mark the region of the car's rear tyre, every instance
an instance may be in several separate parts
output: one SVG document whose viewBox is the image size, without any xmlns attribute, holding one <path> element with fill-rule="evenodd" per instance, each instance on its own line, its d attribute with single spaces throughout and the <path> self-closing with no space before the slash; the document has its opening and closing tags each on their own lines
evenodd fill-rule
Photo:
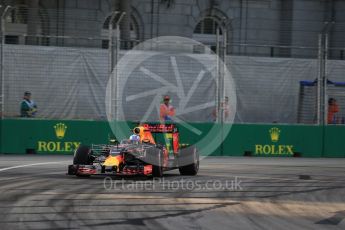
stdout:
<svg viewBox="0 0 345 230">
<path fill-rule="evenodd" d="M 197 147 L 192 146 L 185 149 L 182 149 L 178 158 L 179 170 L 180 174 L 183 175 L 190 175 L 192 176 L 197 175 L 199 168 L 199 154 L 196 148 Z"/>
</svg>

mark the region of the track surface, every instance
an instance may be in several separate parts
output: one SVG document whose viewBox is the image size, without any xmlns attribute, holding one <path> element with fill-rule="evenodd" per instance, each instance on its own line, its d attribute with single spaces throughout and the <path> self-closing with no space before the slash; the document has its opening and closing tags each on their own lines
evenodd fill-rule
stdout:
<svg viewBox="0 0 345 230">
<path fill-rule="evenodd" d="M 202 161 L 200 173 L 195 177 L 180 177 L 177 170 L 166 173 L 164 180 L 156 181 L 145 178 L 116 178 L 104 180 L 104 177 L 79 178 L 65 175 L 67 165 L 71 160 L 71 156 L 16 156 L 0 155 L 0 229 L 115 229 L 204 229 L 345 229 L 345 159 L 312 159 L 278 158 L 208 158 Z"/>
</svg>

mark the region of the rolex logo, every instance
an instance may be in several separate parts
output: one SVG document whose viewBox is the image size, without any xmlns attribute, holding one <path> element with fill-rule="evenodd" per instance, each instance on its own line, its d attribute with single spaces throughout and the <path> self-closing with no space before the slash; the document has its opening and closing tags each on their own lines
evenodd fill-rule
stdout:
<svg viewBox="0 0 345 230">
<path fill-rule="evenodd" d="M 59 123 L 54 126 L 55 132 L 57 138 L 60 139 L 64 138 L 67 127 L 66 125 L 62 123 Z"/>
<path fill-rule="evenodd" d="M 270 136 L 272 142 L 276 142 L 278 141 L 280 136 L 280 132 L 279 128 L 275 127 L 274 127 L 269 130 Z"/>
</svg>

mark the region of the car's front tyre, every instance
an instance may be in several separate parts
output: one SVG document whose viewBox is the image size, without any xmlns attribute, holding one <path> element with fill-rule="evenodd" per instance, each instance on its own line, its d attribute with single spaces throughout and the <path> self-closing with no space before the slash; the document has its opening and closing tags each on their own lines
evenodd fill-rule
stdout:
<svg viewBox="0 0 345 230">
<path fill-rule="evenodd" d="M 76 165 L 88 165 L 92 164 L 91 157 L 91 148 L 87 146 L 80 145 L 75 151 L 74 155 L 73 164 Z"/>
<path fill-rule="evenodd" d="M 180 152 L 180 156 L 178 157 L 179 171 L 181 175 L 190 175 L 192 176 L 197 175 L 197 174 L 199 170 L 199 154 L 195 146 L 192 146 L 185 149 L 182 149 Z"/>
<path fill-rule="evenodd" d="M 92 157 L 91 155 L 92 151 L 90 147 L 81 145 L 75 150 L 73 162 L 74 163 L 72 164 L 76 166 L 76 171 L 75 175 L 79 177 L 89 177 L 90 175 L 79 174 L 78 172 L 79 168 L 79 165 L 91 165 L 92 163 Z"/>
<path fill-rule="evenodd" d="M 152 176 L 155 177 L 162 177 L 163 175 L 163 158 L 162 151 L 159 149 L 155 149 L 155 151 L 156 153 L 154 154 L 156 158 L 156 159 L 153 165 L 152 166 Z"/>
</svg>

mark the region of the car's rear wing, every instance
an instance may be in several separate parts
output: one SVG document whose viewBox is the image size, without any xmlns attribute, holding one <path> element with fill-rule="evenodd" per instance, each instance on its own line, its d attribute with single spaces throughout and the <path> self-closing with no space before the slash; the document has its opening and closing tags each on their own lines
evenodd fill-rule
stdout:
<svg viewBox="0 0 345 230">
<path fill-rule="evenodd" d="M 145 131 L 149 133 L 149 135 L 154 134 L 163 134 L 164 142 L 168 151 L 177 154 L 179 151 L 180 146 L 179 141 L 179 134 L 178 129 L 176 124 L 172 123 L 164 123 L 166 124 L 158 123 L 141 123 L 139 126 L 143 127 Z M 156 136 L 155 139 L 157 138 Z"/>
<path fill-rule="evenodd" d="M 170 124 L 152 123 L 144 123 L 139 125 L 145 128 L 145 131 L 148 131 L 152 133 L 178 133 L 178 129 L 176 125 L 177 124 Z"/>
</svg>

